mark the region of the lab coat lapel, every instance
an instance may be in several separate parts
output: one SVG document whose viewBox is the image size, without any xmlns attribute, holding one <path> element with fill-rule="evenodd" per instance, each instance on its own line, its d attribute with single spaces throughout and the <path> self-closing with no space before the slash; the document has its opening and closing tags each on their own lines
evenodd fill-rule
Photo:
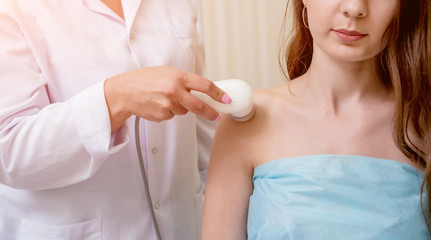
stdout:
<svg viewBox="0 0 431 240">
<path fill-rule="evenodd" d="M 138 10 L 142 1 L 143 0 L 128 0 L 122 2 L 124 15 L 126 24 L 127 26 L 127 31 L 130 32 L 132 26 Z"/>
<path fill-rule="evenodd" d="M 122 19 L 116 15 L 113 11 L 100 0 L 82 0 L 83 3 L 85 7 L 86 7 L 90 10 L 95 12 L 110 16 L 112 17 Z"/>
</svg>

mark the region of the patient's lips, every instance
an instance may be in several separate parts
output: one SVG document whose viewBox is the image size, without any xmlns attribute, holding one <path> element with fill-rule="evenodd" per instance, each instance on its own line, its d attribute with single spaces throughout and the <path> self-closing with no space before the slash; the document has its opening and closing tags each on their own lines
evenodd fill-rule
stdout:
<svg viewBox="0 0 431 240">
<path fill-rule="evenodd" d="M 363 38 L 367 36 L 367 34 L 364 34 L 357 31 L 351 31 L 344 29 L 334 29 L 333 31 L 340 40 L 347 42 L 354 42 L 358 41 Z"/>
</svg>

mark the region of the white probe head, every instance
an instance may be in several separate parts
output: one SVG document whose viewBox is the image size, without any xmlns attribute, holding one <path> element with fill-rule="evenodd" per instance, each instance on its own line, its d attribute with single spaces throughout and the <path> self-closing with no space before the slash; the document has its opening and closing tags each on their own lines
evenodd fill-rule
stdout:
<svg viewBox="0 0 431 240">
<path fill-rule="evenodd" d="M 250 85 L 246 82 L 242 80 L 236 79 L 227 79 L 225 80 L 215 81 L 214 84 L 225 92 L 232 100 L 231 104 L 226 104 L 218 102 L 213 99 L 207 95 L 197 91 L 191 91 L 192 94 L 200 99 L 212 107 L 212 108 L 220 113 L 225 113 L 230 114 L 233 119 L 239 122 L 244 122 L 250 120 L 254 116 L 255 112 L 253 101 L 253 91 Z"/>
</svg>

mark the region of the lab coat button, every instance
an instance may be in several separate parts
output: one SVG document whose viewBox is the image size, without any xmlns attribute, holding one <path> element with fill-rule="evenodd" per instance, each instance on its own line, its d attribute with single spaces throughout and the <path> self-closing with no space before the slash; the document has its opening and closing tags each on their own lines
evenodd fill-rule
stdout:
<svg viewBox="0 0 431 240">
<path fill-rule="evenodd" d="M 156 154 L 158 150 L 157 148 L 153 148 L 152 151 L 153 154 Z"/>
<path fill-rule="evenodd" d="M 130 41 L 131 40 L 134 40 L 135 37 L 134 34 L 131 33 L 129 36 Z"/>
<path fill-rule="evenodd" d="M 154 207 L 156 208 L 154 209 L 159 209 L 160 208 L 160 204 L 157 202 Z"/>
</svg>

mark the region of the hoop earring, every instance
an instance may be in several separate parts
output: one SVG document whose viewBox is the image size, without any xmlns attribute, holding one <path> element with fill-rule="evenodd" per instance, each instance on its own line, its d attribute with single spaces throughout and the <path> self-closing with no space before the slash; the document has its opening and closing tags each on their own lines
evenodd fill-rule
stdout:
<svg viewBox="0 0 431 240">
<path fill-rule="evenodd" d="M 305 20 L 306 6 L 304 5 L 302 12 L 302 20 L 304 25 L 308 30 L 309 28 L 309 27 L 306 22 Z"/>
</svg>

